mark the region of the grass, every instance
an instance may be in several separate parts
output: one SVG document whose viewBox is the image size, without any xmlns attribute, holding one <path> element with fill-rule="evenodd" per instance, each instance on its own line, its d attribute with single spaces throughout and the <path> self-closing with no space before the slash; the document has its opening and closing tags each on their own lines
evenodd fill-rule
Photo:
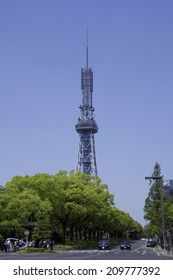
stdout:
<svg viewBox="0 0 173 280">
<path fill-rule="evenodd" d="M 81 249 L 85 250 L 83 249 L 93 248 L 97 248 L 97 241 L 79 241 L 77 242 L 66 242 L 64 245 L 60 244 L 54 246 L 54 249 L 55 251 L 60 250 L 72 250 Z"/>
<path fill-rule="evenodd" d="M 30 253 L 52 253 L 53 251 L 46 249 L 42 248 L 28 247 L 26 251 L 26 249 L 24 249 L 17 251 L 17 252 L 21 254 Z"/>
</svg>

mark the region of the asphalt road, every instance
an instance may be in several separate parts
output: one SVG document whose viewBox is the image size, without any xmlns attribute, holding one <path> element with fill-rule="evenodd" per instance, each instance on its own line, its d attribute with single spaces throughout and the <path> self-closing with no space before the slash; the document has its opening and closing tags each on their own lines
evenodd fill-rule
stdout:
<svg viewBox="0 0 173 280">
<path fill-rule="evenodd" d="M 47 253 L 35 254 L 37 253 L 29 254 L 25 253 L 21 254 L 17 253 L 1 253 L 0 255 L 0 259 L 3 260 L 172 260 L 171 258 L 157 255 L 155 248 L 146 247 L 146 243 L 147 242 L 139 240 L 141 241 L 132 242 L 132 249 L 130 250 L 120 250 L 119 246 L 115 246 L 110 250 L 100 250 L 96 249 L 86 250 L 61 251 L 52 253 Z"/>
</svg>

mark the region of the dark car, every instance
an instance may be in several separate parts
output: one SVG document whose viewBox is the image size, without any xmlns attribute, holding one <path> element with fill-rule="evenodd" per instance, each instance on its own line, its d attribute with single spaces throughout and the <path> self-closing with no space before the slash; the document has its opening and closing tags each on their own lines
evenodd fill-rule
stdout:
<svg viewBox="0 0 173 280">
<path fill-rule="evenodd" d="M 128 240 L 124 240 L 121 244 L 120 242 L 120 247 L 121 251 L 122 249 L 126 249 L 131 250 L 131 245 L 129 241 Z"/>
<path fill-rule="evenodd" d="M 98 246 L 99 250 L 103 250 L 107 249 L 110 250 L 111 249 L 111 245 L 109 240 L 105 239 L 104 240 L 100 240 L 98 244 Z"/>
<path fill-rule="evenodd" d="M 155 247 L 156 245 L 156 241 L 154 240 L 148 240 L 147 243 L 147 247 Z"/>
</svg>

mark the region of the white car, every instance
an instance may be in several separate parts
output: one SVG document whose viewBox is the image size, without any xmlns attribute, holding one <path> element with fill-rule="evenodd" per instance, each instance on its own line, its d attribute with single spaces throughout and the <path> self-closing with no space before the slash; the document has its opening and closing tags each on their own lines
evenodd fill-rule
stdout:
<svg viewBox="0 0 173 280">
<path fill-rule="evenodd" d="M 26 243 L 23 241 L 16 238 L 8 238 L 6 239 L 4 244 L 7 246 L 7 250 L 8 252 L 15 251 L 23 249 L 27 248 L 26 247 Z"/>
</svg>

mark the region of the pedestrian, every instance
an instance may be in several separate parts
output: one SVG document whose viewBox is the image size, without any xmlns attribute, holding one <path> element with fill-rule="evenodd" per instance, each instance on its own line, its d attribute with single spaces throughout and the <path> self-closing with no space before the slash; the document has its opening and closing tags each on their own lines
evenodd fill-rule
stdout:
<svg viewBox="0 0 173 280">
<path fill-rule="evenodd" d="M 11 241 L 9 240 L 7 240 L 7 252 L 10 252 L 12 248 L 11 243 Z"/>
<path fill-rule="evenodd" d="M 5 240 L 4 245 L 5 252 L 7 252 L 7 240 L 6 242 Z"/>
<path fill-rule="evenodd" d="M 15 241 L 14 244 L 14 251 L 18 251 L 19 249 L 18 241 Z"/>
</svg>

